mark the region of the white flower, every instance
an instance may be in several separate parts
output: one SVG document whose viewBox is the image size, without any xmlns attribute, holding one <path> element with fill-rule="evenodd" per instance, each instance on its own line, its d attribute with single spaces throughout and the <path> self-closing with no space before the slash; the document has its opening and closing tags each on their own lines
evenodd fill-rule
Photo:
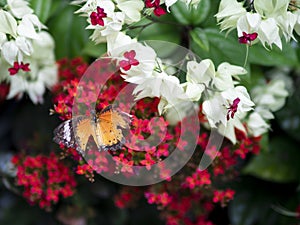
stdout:
<svg viewBox="0 0 300 225">
<path fill-rule="evenodd" d="M 165 111 L 164 114 L 166 119 L 170 125 L 174 125 L 178 124 L 178 122 L 182 121 L 187 115 L 191 115 L 191 113 L 196 112 L 198 112 L 199 108 L 199 106 L 198 104 L 194 104 L 190 101 L 184 100 L 179 100 L 176 105 L 165 107 L 165 101 L 163 100 L 161 100 L 159 106 L 159 111 Z"/>
<path fill-rule="evenodd" d="M 194 61 L 189 61 L 187 64 L 187 73 L 186 78 L 187 82 L 183 84 L 182 83 L 182 87 L 185 89 L 185 92 L 189 98 L 193 101 L 198 101 L 201 97 L 202 92 L 206 89 L 204 88 L 209 86 L 210 81 L 214 78 L 215 74 L 215 69 L 214 65 L 212 61 L 208 59 L 205 59 L 198 63 Z"/>
<path fill-rule="evenodd" d="M 251 134 L 255 137 L 259 136 L 267 132 L 270 127 L 261 116 L 259 113 L 255 112 L 254 112 L 252 113 L 251 113 L 247 122 L 247 126 L 250 134 Z"/>
<path fill-rule="evenodd" d="M 266 42 L 271 48 L 273 43 L 274 44 L 279 47 L 278 48 L 282 49 L 282 45 L 279 33 L 279 28 L 278 28 L 276 20 L 273 18 L 269 18 L 265 20 L 262 20 L 259 28 L 257 34 L 258 32 L 258 39 L 260 40 L 264 47 L 266 47 L 265 44 Z"/>
<path fill-rule="evenodd" d="M 234 82 L 232 78 L 233 77 L 237 79 L 239 79 L 237 75 L 242 75 L 247 73 L 247 72 L 243 67 L 237 66 L 232 65 L 226 62 L 223 63 L 218 66 L 218 67 L 217 71 L 213 80 L 213 84 L 218 90 L 223 91 L 234 87 Z"/>
<path fill-rule="evenodd" d="M 291 1 L 285 0 L 274 0 L 270 1 L 262 0 L 255 0 L 254 3 L 254 7 L 257 12 L 261 15 L 266 18 L 271 18 L 271 17 L 275 18 L 287 12 L 288 6 L 290 2 Z"/>
<path fill-rule="evenodd" d="M 17 35 L 17 22 L 15 18 L 9 13 L 1 9 L 0 10 L 0 22 L 1 20 L 0 27 L 0 32 L 11 35 L 11 36 L 15 38 Z"/>
<path fill-rule="evenodd" d="M 283 14 L 276 17 L 276 22 L 277 20 L 278 25 L 283 33 L 284 37 L 285 37 L 286 41 L 289 41 L 291 37 L 292 38 L 295 39 L 293 35 L 293 31 L 297 21 L 298 17 L 298 16 L 290 12 L 285 12 L 287 13 L 283 13 Z"/>
<path fill-rule="evenodd" d="M 242 16 L 246 14 L 247 10 L 243 7 L 243 3 L 242 2 L 238 2 L 235 0 L 221 0 L 219 7 L 218 13 L 215 15 L 217 18 L 217 22 L 220 24 L 222 32 L 224 30 L 230 29 L 229 30 L 228 32 L 236 28 L 238 19 Z"/>
<path fill-rule="evenodd" d="M 0 32 L 0 52 L 2 48 L 2 46 L 7 40 L 6 34 L 2 32 Z"/>
<path fill-rule="evenodd" d="M 166 109 L 170 108 L 177 105 L 180 101 L 184 100 L 188 100 L 188 98 L 185 94 L 183 89 L 180 85 L 179 79 L 175 76 L 169 75 L 164 72 L 158 72 L 154 71 L 151 77 L 144 79 L 142 83 L 137 85 L 133 92 L 134 95 L 136 95 L 136 100 L 141 99 L 147 97 L 157 97 L 161 98 L 160 102 L 158 106 L 158 110 L 160 114 L 164 113 Z"/>
<path fill-rule="evenodd" d="M 32 45 L 30 41 L 24 37 L 22 37 L 18 36 L 15 40 L 12 40 L 4 43 L 2 47 L 2 55 L 7 62 L 11 65 L 16 61 L 20 62 L 23 61 L 24 56 L 22 55 L 24 54 L 29 56 L 33 51 Z"/>
<path fill-rule="evenodd" d="M 20 62 L 23 61 L 23 55 L 16 42 L 17 41 L 12 40 L 7 42 L 6 42 L 3 44 L 1 54 L 6 61 L 11 65 L 16 61 Z"/>
<path fill-rule="evenodd" d="M 246 133 L 245 127 L 244 126 L 238 117 L 235 117 L 229 121 L 226 125 L 226 127 L 224 124 L 220 124 L 217 129 L 219 133 L 227 138 L 234 144 L 236 144 L 237 139 L 236 141 L 235 129 L 237 129 L 245 133 Z"/>
<path fill-rule="evenodd" d="M 127 35 L 122 32 L 117 32 L 119 33 L 110 34 L 112 35 L 107 36 L 107 50 L 108 54 L 113 56 L 116 57 L 121 53 L 117 50 L 119 49 L 120 51 L 121 47 L 123 47 L 127 45 L 130 45 L 137 42 L 137 40 L 136 39 L 132 39 L 131 37 Z M 118 51 L 119 52 L 114 53 L 114 51 Z"/>
<path fill-rule="evenodd" d="M 299 35 L 300 35 L 300 10 L 297 10 L 295 13 L 296 17 L 297 15 L 297 20 L 295 25 L 294 28 L 295 32 Z"/>
<path fill-rule="evenodd" d="M 125 15 L 125 23 L 129 24 L 140 21 L 141 17 L 141 12 L 144 7 L 144 2 L 140 0 L 116 0 L 117 6 Z"/>
<path fill-rule="evenodd" d="M 237 117 L 241 119 L 244 118 L 246 112 L 251 111 L 254 104 L 250 99 L 250 97 L 245 87 L 241 86 L 236 86 L 238 87 L 228 89 L 220 93 L 215 93 L 210 99 L 203 101 L 203 112 L 206 116 L 211 127 L 216 127 L 220 124 L 222 124 L 226 127 L 229 121 L 234 118 Z"/>
<path fill-rule="evenodd" d="M 7 0 L 7 4 L 9 8 L 9 10 L 16 18 L 20 19 L 27 14 L 32 14 L 33 12 L 33 10 L 28 6 L 28 2 L 23 0 Z"/>
<path fill-rule="evenodd" d="M 258 31 L 259 26 L 261 22 L 261 16 L 257 13 L 251 13 L 247 12 L 247 13 L 239 18 L 237 24 L 238 37 L 239 37 L 243 36 L 243 32 L 245 32 L 248 34 L 250 34 Z"/>
<path fill-rule="evenodd" d="M 209 59 L 205 59 L 198 63 L 194 61 L 189 61 L 187 64 L 187 73 L 186 78 L 188 82 L 198 84 L 204 84 L 207 86 L 208 86 L 210 82 L 215 76 L 215 68 L 213 62 Z"/>
<path fill-rule="evenodd" d="M 7 99 L 12 98 L 16 96 L 21 97 L 25 93 L 27 93 L 29 97 L 34 104 L 41 103 L 43 102 L 43 95 L 46 89 L 47 88 L 51 88 L 57 81 L 57 66 L 55 61 L 54 52 L 54 42 L 52 37 L 47 32 L 44 31 L 37 33 L 37 39 L 32 41 L 32 46 L 33 50 L 32 55 L 24 56 L 23 61 L 29 64 L 30 71 L 26 72 L 21 70 L 16 74 L 12 76 L 7 76 L 6 80 L 7 79 L 10 84 L 10 90 L 8 94 Z M 6 74 L 8 71 L 7 70 L 8 66 L 4 66 L 6 67 Z"/>
<path fill-rule="evenodd" d="M 265 120 L 275 119 L 274 118 L 274 117 L 273 113 L 270 111 L 271 110 L 263 106 L 257 106 L 254 111 L 255 112 L 256 112 Z"/>
<path fill-rule="evenodd" d="M 254 102 L 258 105 L 270 110 L 274 112 L 278 110 L 285 104 L 285 100 L 289 93 L 285 90 L 285 86 L 284 81 L 280 80 L 274 79 L 267 84 L 259 86 L 258 86 L 251 91 L 251 95 L 253 99 Z"/>
<path fill-rule="evenodd" d="M 17 29 L 18 34 L 27 38 L 33 39 L 37 39 L 38 37 L 37 32 L 40 32 L 42 28 L 46 28 L 39 20 L 37 16 L 32 14 L 28 14 L 24 16 L 18 26 Z"/>
<path fill-rule="evenodd" d="M 135 66 L 131 66 L 130 70 L 125 70 L 121 68 L 122 73 L 126 75 L 123 76 L 126 82 L 138 84 L 142 83 L 147 78 L 151 76 L 157 64 L 156 55 L 155 51 L 150 47 L 137 42 L 133 41 L 133 44 L 123 45 L 120 47 L 112 49 L 108 52 L 108 55 L 117 60 L 117 64 L 118 63 L 123 60 L 127 60 L 124 57 L 125 52 L 134 51 L 136 55 L 135 54 L 135 58 L 139 63 L 139 64 Z M 127 38 L 126 42 L 129 41 Z"/>
<path fill-rule="evenodd" d="M 103 42 L 105 39 L 102 37 L 106 36 L 119 32 L 122 28 L 123 23 L 124 24 L 125 17 L 125 13 L 123 12 L 115 12 L 115 5 L 113 1 L 109 0 L 104 0 L 100 1 L 94 0 L 88 0 L 80 9 L 76 11 L 76 13 L 80 13 L 84 16 L 88 17 L 88 21 L 90 24 L 87 28 L 87 29 L 91 29 L 95 30 L 92 36 L 91 35 L 92 40 L 96 42 L 97 43 Z M 98 24 L 94 25 L 91 24 L 91 21 L 90 17 L 93 12 L 97 12 L 97 10 L 98 6 L 99 7 L 104 10 L 103 11 L 107 15 L 102 18 L 103 22 L 103 26 Z"/>
</svg>

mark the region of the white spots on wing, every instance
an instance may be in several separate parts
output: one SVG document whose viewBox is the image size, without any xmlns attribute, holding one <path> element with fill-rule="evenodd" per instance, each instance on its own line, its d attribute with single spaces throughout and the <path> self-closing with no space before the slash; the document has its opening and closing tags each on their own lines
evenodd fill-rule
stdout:
<svg viewBox="0 0 300 225">
<path fill-rule="evenodd" d="M 70 121 L 69 121 L 65 123 L 63 129 L 64 129 L 63 134 L 64 132 L 64 139 L 68 142 L 72 141 L 71 140 L 71 132 Z"/>
</svg>

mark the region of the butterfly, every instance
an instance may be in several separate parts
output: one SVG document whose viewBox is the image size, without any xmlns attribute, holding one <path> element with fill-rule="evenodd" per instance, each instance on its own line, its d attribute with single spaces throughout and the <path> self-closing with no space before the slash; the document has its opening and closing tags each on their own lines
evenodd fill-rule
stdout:
<svg viewBox="0 0 300 225">
<path fill-rule="evenodd" d="M 62 144 L 66 147 L 71 148 L 76 148 L 76 150 L 83 154 L 85 153 L 88 144 L 91 137 L 93 138 L 95 143 L 99 150 L 110 150 L 114 151 L 120 149 L 124 143 L 125 139 L 123 133 L 123 129 L 129 129 L 132 120 L 132 116 L 130 114 L 120 111 L 109 105 L 100 112 L 96 112 L 92 111 L 90 116 L 77 116 L 60 124 L 54 131 L 54 136 L 53 140 L 58 144 Z"/>
</svg>

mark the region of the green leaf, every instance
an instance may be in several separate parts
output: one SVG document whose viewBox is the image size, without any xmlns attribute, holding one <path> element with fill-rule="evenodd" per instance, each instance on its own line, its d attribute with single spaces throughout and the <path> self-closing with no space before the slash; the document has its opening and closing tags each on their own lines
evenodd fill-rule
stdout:
<svg viewBox="0 0 300 225">
<path fill-rule="evenodd" d="M 155 40 L 166 41 L 176 43 L 178 44 L 180 41 L 180 30 L 177 28 L 173 26 L 171 26 L 167 24 L 162 24 L 156 23 L 147 27 L 140 33 L 139 40 Z"/>
<path fill-rule="evenodd" d="M 192 39 L 195 43 L 196 44 L 205 51 L 209 51 L 209 42 L 207 37 L 204 31 L 200 28 L 195 28 L 195 29 L 190 31 L 190 36 L 191 34 Z"/>
<path fill-rule="evenodd" d="M 106 43 L 102 43 L 97 45 L 95 45 L 95 43 L 91 41 L 89 41 L 85 46 L 82 52 L 86 55 L 92 57 L 97 58 L 101 56 L 105 53 L 106 53 L 107 48 L 106 47 Z"/>
<path fill-rule="evenodd" d="M 282 52 L 279 48 L 275 47 L 274 46 L 272 50 L 266 50 L 261 44 L 257 44 L 250 47 L 249 52 L 249 62 L 252 63 L 265 66 L 294 66 L 298 64 L 298 60 L 297 56 L 296 51 L 292 46 L 290 43 L 287 43 L 283 42 Z"/>
<path fill-rule="evenodd" d="M 299 165 L 300 157 L 300 153 L 296 143 L 292 140 L 287 137 L 278 137 L 271 139 L 269 147 L 269 151 L 265 151 L 254 157 L 244 169 L 243 172 L 250 175 L 266 180 L 277 182 L 289 182 L 298 181 L 300 176 L 300 163 Z"/>
<path fill-rule="evenodd" d="M 205 34 L 209 43 L 209 51 L 205 51 L 201 48 L 194 42 L 191 43 L 192 50 L 202 58 L 208 58 L 212 59 L 216 66 L 223 62 L 228 62 L 235 65 L 243 66 L 246 55 L 246 48 L 238 43 L 237 39 L 231 35 L 226 36 L 217 29 L 204 29 Z"/>
<path fill-rule="evenodd" d="M 178 1 L 171 7 L 171 11 L 177 21 L 184 25 L 197 25 L 203 22 L 206 18 L 210 11 L 210 0 L 202 0 L 197 7 L 197 8 L 192 7 L 194 6 L 190 6 L 188 7 L 185 2 Z"/>
<path fill-rule="evenodd" d="M 71 5 L 67 5 L 58 12 L 58 13 L 53 16 L 49 22 L 48 26 L 54 38 L 56 45 L 56 50 L 55 48 L 57 59 L 61 58 L 66 57 L 72 58 L 78 56 L 82 56 L 83 50 L 86 44 L 89 40 L 90 33 L 85 28 L 87 24 L 84 18 L 74 14 L 74 12 L 77 8 Z"/>
<path fill-rule="evenodd" d="M 42 23 L 46 23 L 47 19 L 49 18 L 52 6 L 53 1 L 51 0 L 30 0 L 29 3 L 30 3 L 30 7 L 33 8 L 33 9 L 35 13 L 38 17 Z"/>
</svg>

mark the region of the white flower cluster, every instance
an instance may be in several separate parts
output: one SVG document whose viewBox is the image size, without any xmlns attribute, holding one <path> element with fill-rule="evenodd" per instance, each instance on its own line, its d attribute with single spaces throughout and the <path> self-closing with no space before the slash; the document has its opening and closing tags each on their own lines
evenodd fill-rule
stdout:
<svg viewBox="0 0 300 225">
<path fill-rule="evenodd" d="M 257 39 L 264 45 L 262 46 L 271 48 L 273 44 L 282 50 L 282 44 L 281 37 L 283 36 L 287 42 L 292 38 L 294 39 L 293 32 L 294 30 L 299 36 L 300 32 L 300 19 L 299 0 L 294 1 L 286 0 L 274 0 L 270 1 L 262 0 L 247 1 L 250 5 L 251 11 L 249 12 L 244 8 L 243 3 L 236 0 L 221 0 L 218 13 L 216 15 L 217 20 L 220 24 L 221 30 L 226 30 L 230 31 L 237 28 L 238 37 L 243 37 L 243 32 L 247 34 L 258 33 Z"/>
<path fill-rule="evenodd" d="M 146 13 L 145 5 L 143 0 L 74 0 L 71 4 L 83 4 L 83 6 L 78 10 L 76 12 L 87 18 L 88 24 L 87 29 L 93 30 L 93 35 L 92 33 L 91 38 L 96 44 L 106 42 L 109 37 L 111 39 L 119 35 L 117 34 L 125 27 L 122 25 L 130 25 L 140 21 L 142 17 L 143 9 Z M 160 4 L 165 4 L 169 11 L 169 7 L 176 3 L 179 0 L 163 0 L 159 1 L 155 0 L 149 0 L 153 5 L 156 1 Z M 197 6 L 201 0 L 180 0 L 189 5 Z"/>
<path fill-rule="evenodd" d="M 27 93 L 34 104 L 43 102 L 43 96 L 46 87 L 49 88 L 55 84 L 57 80 L 57 68 L 54 53 L 54 42 L 50 34 L 42 30 L 46 28 L 39 20 L 37 16 L 33 14 L 33 10 L 28 6 L 28 2 L 23 0 L 7 0 L 6 5 L 2 8 L 0 8 L 0 65 L 0 82 L 3 81 L 10 83 L 10 90 L 7 97 L 9 99 L 16 96 L 21 97 L 23 93 Z"/>
<path fill-rule="evenodd" d="M 170 123 L 176 123 L 189 113 L 190 106 L 189 102 L 200 102 L 202 113 L 206 115 L 208 127 L 216 129 L 233 143 L 236 143 L 236 139 L 235 128 L 246 133 L 250 130 L 251 134 L 255 136 L 261 135 L 268 130 L 269 126 L 266 122 L 271 118 L 269 115 L 273 109 L 264 105 L 257 101 L 252 101 L 246 88 L 239 83 L 239 76 L 247 73 L 246 69 L 225 62 L 220 64 L 216 70 L 213 62 L 209 59 L 202 60 L 200 63 L 192 60 L 186 62 L 186 82 L 181 84 L 179 78 L 169 74 L 170 66 L 166 66 L 151 47 L 145 44 L 140 43 L 128 36 L 123 30 L 123 24 L 131 24 L 140 20 L 144 5 L 143 1 L 137 0 L 121 1 L 123 0 L 80 0 L 72 3 L 84 3 L 83 7 L 77 11 L 88 18 L 88 29 L 95 30 L 91 37 L 96 43 L 107 42 L 107 55 L 115 60 L 121 71 L 125 81 L 137 85 L 133 92 L 137 100 L 147 97 L 158 97 L 160 100 L 158 107 L 159 114 L 164 114 Z M 223 16 L 219 17 L 223 29 L 231 29 L 235 28 L 240 17 L 249 15 L 245 9 L 237 2 L 230 0 L 233 5 L 241 6 L 237 15 L 235 9 L 231 10 L 227 7 L 233 7 L 225 1 L 222 1 L 220 9 L 227 8 L 229 12 L 225 10 Z M 160 1 L 166 4 L 167 8 L 177 1 Z M 200 1 L 184 1 L 188 4 L 198 4 Z M 262 107 L 254 110 L 255 103 Z M 269 45 L 273 44 L 268 42 Z"/>
<path fill-rule="evenodd" d="M 137 42 L 124 34 L 120 33 L 116 39 L 108 40 L 108 55 L 117 60 L 120 65 L 122 61 L 129 62 L 122 65 L 133 64 L 128 67 L 119 66 L 126 81 L 137 85 L 133 92 L 137 99 L 141 99 L 147 97 L 156 97 L 161 98 L 157 110 L 162 114 L 166 114 L 167 118 L 172 121 L 177 122 L 188 113 L 187 102 L 192 102 L 201 101 L 203 104 L 202 111 L 207 117 L 209 126 L 216 129 L 234 143 L 236 143 L 235 128 L 247 132 L 242 122 L 246 120 L 247 113 L 253 109 L 254 105 L 245 87 L 239 85 L 238 76 L 247 73 L 244 68 L 227 63 L 223 63 L 219 65 L 216 72 L 213 62 L 208 59 L 203 60 L 199 63 L 195 61 L 187 61 L 186 83 L 180 83 L 180 80 L 175 76 L 168 74 L 166 67 L 157 56 L 154 50 L 150 47 Z M 129 52 L 135 53 L 130 57 L 128 56 Z M 175 115 L 175 119 L 169 115 Z M 119 39 L 120 42 L 114 41 Z"/>
<path fill-rule="evenodd" d="M 274 118 L 273 112 L 277 111 L 283 107 L 285 103 L 285 101 L 289 94 L 286 89 L 285 84 L 283 80 L 274 78 L 267 83 L 265 80 L 263 83 L 257 86 L 251 90 L 251 95 L 256 105 L 255 109 L 250 115 L 247 124 L 250 133 L 254 136 L 258 136 L 266 132 L 269 128 L 267 121 Z"/>
</svg>

